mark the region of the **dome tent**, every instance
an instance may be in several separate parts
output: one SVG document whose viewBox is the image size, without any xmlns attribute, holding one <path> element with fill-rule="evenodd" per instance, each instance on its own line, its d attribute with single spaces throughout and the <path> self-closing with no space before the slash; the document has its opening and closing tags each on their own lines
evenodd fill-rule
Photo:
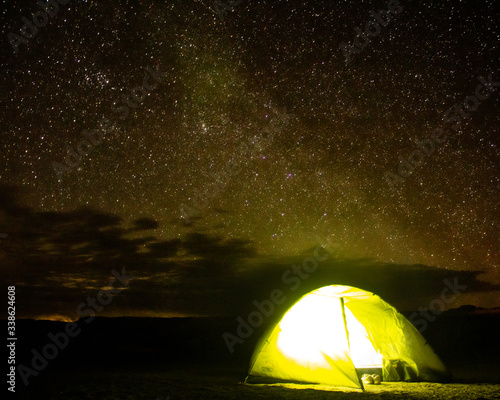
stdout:
<svg viewBox="0 0 500 400">
<path fill-rule="evenodd" d="M 247 382 L 278 381 L 306 382 L 349 387 L 364 388 L 359 376 L 362 370 L 377 369 L 382 371 L 383 381 L 408 380 L 414 379 L 429 381 L 440 380 L 448 376 L 447 369 L 415 327 L 393 307 L 373 293 L 349 286 L 332 285 L 317 289 L 301 297 L 284 315 L 281 319 L 262 339 L 256 347 L 252 359 Z"/>
</svg>

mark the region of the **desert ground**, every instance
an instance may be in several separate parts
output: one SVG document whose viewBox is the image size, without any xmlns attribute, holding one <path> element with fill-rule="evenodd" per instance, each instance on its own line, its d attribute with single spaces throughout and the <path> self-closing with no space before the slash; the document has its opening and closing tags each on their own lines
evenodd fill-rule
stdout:
<svg viewBox="0 0 500 400">
<path fill-rule="evenodd" d="M 261 332 L 257 332 L 230 355 L 222 338 L 222 333 L 234 328 L 234 318 L 184 318 L 162 319 L 126 318 L 97 318 L 89 326 L 82 325 L 82 331 L 38 376 L 30 377 L 28 387 L 24 386 L 18 376 L 15 399 L 100 399 L 113 400 L 238 399 L 472 399 L 500 399 L 500 372 L 498 336 L 498 315 L 477 315 L 473 313 L 456 313 L 442 316 L 430 326 L 424 335 L 452 372 L 452 381 L 444 383 L 412 382 L 382 382 L 381 386 L 367 385 L 364 391 L 353 389 L 306 384 L 249 385 L 244 383 L 250 357 Z M 18 363 L 30 363 L 31 349 L 41 349 L 47 341 L 47 333 L 64 329 L 64 322 L 19 320 L 18 329 L 26 334 L 18 340 L 23 344 L 18 353 Z"/>
<path fill-rule="evenodd" d="M 392 383 L 383 382 L 380 386 L 368 385 L 364 391 L 320 385 L 279 384 L 271 385 L 245 385 L 238 375 L 219 368 L 194 368 L 159 370 L 123 370 L 113 371 L 97 369 L 77 374 L 61 372 L 42 375 L 36 388 L 24 392 L 17 398 L 28 399 L 42 398 L 47 399 L 83 399 L 136 400 L 213 399 L 309 399 L 313 400 L 326 399 L 446 399 L 500 399 L 500 384 L 480 383 L 408 383 L 404 382 Z"/>
</svg>

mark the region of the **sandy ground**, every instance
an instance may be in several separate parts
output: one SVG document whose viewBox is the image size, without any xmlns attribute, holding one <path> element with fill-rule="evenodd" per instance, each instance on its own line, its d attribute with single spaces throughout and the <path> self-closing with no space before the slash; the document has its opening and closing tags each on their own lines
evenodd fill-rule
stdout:
<svg viewBox="0 0 500 400">
<path fill-rule="evenodd" d="M 230 355 L 220 333 L 234 328 L 234 319 L 113 319 L 97 319 L 86 334 L 81 336 L 47 368 L 31 379 L 28 387 L 23 389 L 20 380 L 15 398 L 23 399 L 116 400 L 237 399 L 458 399 L 500 399 L 500 349 L 498 345 L 498 318 L 479 316 L 453 316 L 429 327 L 428 332 L 453 375 L 455 383 L 384 383 L 380 386 L 368 385 L 364 391 L 315 385 L 247 385 L 243 384 L 255 343 L 247 340 L 237 353 Z M 48 332 L 62 331 L 64 323 L 25 321 L 18 326 L 26 335 L 18 340 L 24 342 L 24 353 L 19 353 L 19 362 L 31 362 L 30 348 L 45 345 Z M 255 335 L 251 338 L 257 340 L 259 336 Z"/>
<path fill-rule="evenodd" d="M 326 398 L 330 399 L 447 399 L 500 399 L 500 385 L 486 384 L 449 384 L 427 383 L 391 383 L 393 382 L 379 385 L 370 385 L 366 386 L 364 391 L 327 387 L 322 385 L 314 386 L 290 385 L 285 386 L 296 391 L 308 391 L 307 395 L 298 394 L 299 398 L 318 399 Z"/>
<path fill-rule="evenodd" d="M 317 385 L 280 384 L 276 385 L 248 385 L 243 383 L 240 376 L 230 371 L 199 369 L 200 370 L 167 368 L 164 372 L 156 368 L 149 371 L 126 371 L 98 370 L 76 373 L 48 373 L 39 376 L 35 384 L 28 387 L 23 393 L 17 393 L 16 398 L 23 399 L 75 399 L 137 400 L 141 399 L 152 400 L 201 399 L 205 400 L 218 399 L 351 399 L 359 400 L 368 399 L 461 399 L 500 399 L 500 384 L 475 384 L 453 383 L 448 384 L 428 383 L 384 383 L 379 386 L 369 385 L 364 392 L 354 389 L 346 389 Z"/>
</svg>

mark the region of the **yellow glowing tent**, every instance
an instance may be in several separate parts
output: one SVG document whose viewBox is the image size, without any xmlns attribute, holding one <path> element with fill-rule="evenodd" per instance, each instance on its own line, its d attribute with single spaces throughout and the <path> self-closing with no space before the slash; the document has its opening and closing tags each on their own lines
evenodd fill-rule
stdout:
<svg viewBox="0 0 500 400">
<path fill-rule="evenodd" d="M 254 352 L 247 382 L 276 381 L 306 382 L 360 388 L 364 388 L 359 377 L 363 372 L 374 371 L 382 374 L 383 381 L 406 380 L 439 380 L 449 376 L 446 368 L 430 346 L 414 326 L 393 307 L 373 293 L 349 286 L 332 285 L 317 289 L 300 298 L 285 314 L 269 333 L 264 336 Z"/>
</svg>

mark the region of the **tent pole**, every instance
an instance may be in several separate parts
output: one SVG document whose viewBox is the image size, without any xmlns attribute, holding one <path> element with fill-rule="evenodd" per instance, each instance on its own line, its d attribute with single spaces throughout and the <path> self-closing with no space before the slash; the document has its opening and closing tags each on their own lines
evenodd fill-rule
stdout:
<svg viewBox="0 0 500 400">
<path fill-rule="evenodd" d="M 343 321 L 345 329 L 348 346 L 349 352 L 349 356 L 351 356 L 350 341 L 349 336 L 349 332 L 347 326 L 345 311 L 344 298 L 342 297 L 340 297 L 341 308 L 342 312 Z M 362 380 L 361 380 L 358 375 L 358 381 L 360 385 L 362 390 L 364 391 L 364 386 Z"/>
<path fill-rule="evenodd" d="M 350 346 L 349 334 L 346 321 L 345 308 L 344 303 L 344 299 L 342 296 L 340 299 L 342 315 L 347 339 L 349 351 L 351 353 Z"/>
</svg>

